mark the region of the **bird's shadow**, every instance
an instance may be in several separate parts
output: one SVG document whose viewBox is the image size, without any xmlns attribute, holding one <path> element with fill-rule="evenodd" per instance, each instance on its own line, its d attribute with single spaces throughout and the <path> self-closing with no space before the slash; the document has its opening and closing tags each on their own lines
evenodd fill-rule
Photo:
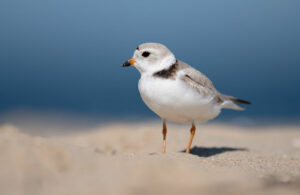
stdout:
<svg viewBox="0 0 300 195">
<path fill-rule="evenodd" d="M 247 151 L 249 150 L 245 148 L 241 148 L 223 147 L 199 147 L 195 146 L 190 150 L 190 154 L 199 156 L 200 157 L 208 157 L 212 156 L 226 152 L 239 151 Z M 185 150 L 180 151 L 183 152 L 185 152 Z"/>
</svg>

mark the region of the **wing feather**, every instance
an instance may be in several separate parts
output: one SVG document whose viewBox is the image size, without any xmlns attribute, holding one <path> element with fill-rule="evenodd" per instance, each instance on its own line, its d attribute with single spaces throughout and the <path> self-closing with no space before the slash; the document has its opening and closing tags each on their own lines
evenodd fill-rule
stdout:
<svg viewBox="0 0 300 195">
<path fill-rule="evenodd" d="M 223 108 L 229 108 L 238 110 L 242 110 L 244 109 L 236 104 L 236 103 L 241 104 L 251 104 L 250 102 L 243 100 L 238 99 L 232 96 L 225 95 L 218 92 L 209 78 L 204 75 L 204 74 L 185 63 L 181 61 L 177 60 L 178 66 L 178 71 L 183 71 L 179 75 L 180 79 L 200 94 L 205 97 L 212 97 L 216 103 L 221 104 L 219 105 Z"/>
<path fill-rule="evenodd" d="M 195 90 L 199 93 L 204 96 L 214 96 L 219 94 L 219 93 L 215 88 L 213 85 L 213 83 L 203 74 L 199 71 L 190 66 L 183 62 L 178 60 L 178 67 L 179 71 L 182 71 L 180 75 L 180 79 L 181 79 L 189 86 Z"/>
</svg>

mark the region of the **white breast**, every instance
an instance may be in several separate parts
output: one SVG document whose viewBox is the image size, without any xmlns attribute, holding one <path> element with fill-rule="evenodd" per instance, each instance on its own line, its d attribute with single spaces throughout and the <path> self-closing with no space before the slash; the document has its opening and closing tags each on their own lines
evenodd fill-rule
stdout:
<svg viewBox="0 0 300 195">
<path fill-rule="evenodd" d="M 213 97 L 205 97 L 200 94 L 189 87 L 180 79 L 167 79 L 154 77 L 150 75 L 142 75 L 139 81 L 139 90 L 142 98 L 146 105 L 154 112 L 162 118 L 168 120 L 176 122 L 186 123 L 195 122 L 204 122 L 213 118 L 217 116 L 220 112 L 220 106 L 214 104 Z"/>
</svg>

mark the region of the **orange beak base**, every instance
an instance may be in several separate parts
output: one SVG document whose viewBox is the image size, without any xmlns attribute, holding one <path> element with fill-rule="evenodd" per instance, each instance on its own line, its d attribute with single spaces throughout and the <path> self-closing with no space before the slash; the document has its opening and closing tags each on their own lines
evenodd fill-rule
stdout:
<svg viewBox="0 0 300 195">
<path fill-rule="evenodd" d="M 136 61 L 132 58 L 128 60 L 129 61 L 124 62 L 122 66 L 125 67 L 126 67 L 134 65 L 134 64 Z"/>
</svg>

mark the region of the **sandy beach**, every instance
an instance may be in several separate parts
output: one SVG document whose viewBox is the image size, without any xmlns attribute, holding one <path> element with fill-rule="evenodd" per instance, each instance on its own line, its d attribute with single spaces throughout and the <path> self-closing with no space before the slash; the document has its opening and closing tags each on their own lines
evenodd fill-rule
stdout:
<svg viewBox="0 0 300 195">
<path fill-rule="evenodd" d="M 299 194 L 300 188 L 300 130 L 299 126 L 251 127 L 245 127 L 214 124 L 199 126 L 193 144 L 191 154 L 183 153 L 187 144 L 189 133 L 189 126 L 172 124 L 168 125 L 167 146 L 167 154 L 161 154 L 162 138 L 160 122 L 120 123 L 109 124 L 90 129 L 83 129 L 72 132 L 60 133 L 44 136 L 38 133 L 38 129 L 31 133 L 17 126 L 7 124 L 0 126 L 0 194 L 16 195 L 21 194 L 39 195 L 62 194 L 78 195 L 87 194 L 91 195 L 106 194 Z"/>
</svg>

